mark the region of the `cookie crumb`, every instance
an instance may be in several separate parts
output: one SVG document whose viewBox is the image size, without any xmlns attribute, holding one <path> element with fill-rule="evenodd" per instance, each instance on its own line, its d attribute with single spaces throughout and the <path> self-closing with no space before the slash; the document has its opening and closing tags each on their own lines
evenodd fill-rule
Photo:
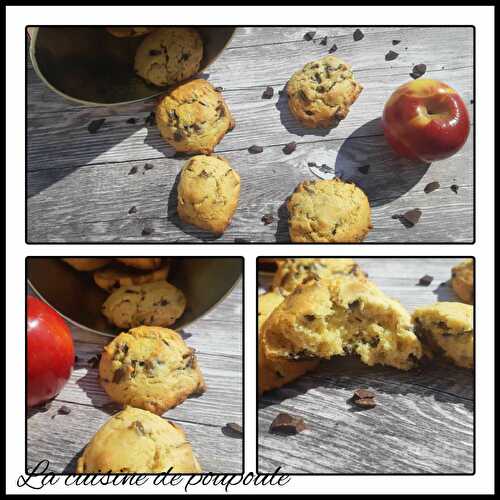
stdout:
<svg viewBox="0 0 500 500">
<path fill-rule="evenodd" d="M 274 221 L 274 218 L 272 214 L 265 214 L 261 219 L 261 220 L 265 225 L 269 225 L 270 224 Z"/>
<path fill-rule="evenodd" d="M 391 61 L 396 59 L 399 55 L 397 52 L 390 50 L 387 54 L 386 52 L 385 59 L 387 61 Z"/>
<path fill-rule="evenodd" d="M 392 40 L 392 45 L 395 46 L 393 45 L 398 45 L 401 41 L 402 40 Z"/>
<path fill-rule="evenodd" d="M 296 142 L 293 141 L 285 145 L 284 149 L 283 147 L 283 152 L 288 155 L 292 153 L 296 150 L 297 145 Z"/>
<path fill-rule="evenodd" d="M 329 53 L 333 53 L 337 51 L 338 47 L 336 44 L 333 44 L 331 48 L 329 49 Z"/>
<path fill-rule="evenodd" d="M 232 437 L 242 438 L 243 436 L 243 430 L 242 426 L 237 423 L 231 422 L 232 423 L 228 423 L 223 427 L 222 428 L 222 432 L 226 435 L 228 435 Z"/>
<path fill-rule="evenodd" d="M 272 87 L 268 86 L 267 86 L 262 95 L 262 98 L 265 99 L 271 99 L 274 95 L 274 90 Z"/>
<path fill-rule="evenodd" d="M 105 121 L 105 119 L 100 119 L 90 122 L 90 123 L 87 128 L 89 133 L 94 134 L 101 128 Z"/>
<path fill-rule="evenodd" d="M 364 38 L 364 34 L 360 29 L 356 29 L 353 34 L 353 40 L 355 41 L 359 41 L 363 39 Z"/>
<path fill-rule="evenodd" d="M 154 165 L 150 164 L 151 163 L 147 163 L 144 165 L 144 169 L 145 171 L 150 170 L 154 168 Z"/>
<path fill-rule="evenodd" d="M 307 41 L 309 41 L 313 39 L 316 33 L 315 31 L 312 31 L 305 33 L 304 38 Z"/>
<path fill-rule="evenodd" d="M 432 282 L 434 278 L 432 276 L 428 275 L 423 275 L 419 280 L 418 285 L 421 286 L 429 286 Z"/>
<path fill-rule="evenodd" d="M 404 221 L 411 227 L 418 223 L 421 217 L 422 213 L 423 212 L 419 209 L 418 208 L 408 211 L 400 216 L 399 219 Z"/>
<path fill-rule="evenodd" d="M 137 212 L 137 210 L 136 206 L 133 206 L 129 209 L 128 214 L 133 214 Z"/>
<path fill-rule="evenodd" d="M 431 192 L 440 188 L 440 183 L 436 181 L 434 181 L 427 184 L 424 189 L 424 192 L 427 194 Z"/>
<path fill-rule="evenodd" d="M 68 407 L 68 406 L 62 405 L 58 410 L 58 414 L 63 415 L 67 415 L 71 413 L 71 408 Z"/>
<path fill-rule="evenodd" d="M 325 38 L 324 36 L 320 42 L 320 45 L 324 45 L 323 46 L 327 45 L 328 41 L 328 37 L 326 35 Z"/>
<path fill-rule="evenodd" d="M 263 152 L 263 147 L 261 146 L 256 145 L 252 145 L 252 146 L 248 148 L 248 152 L 252 154 L 258 154 Z"/>
<path fill-rule="evenodd" d="M 128 175 L 132 175 L 136 174 L 138 170 L 136 166 L 133 166 L 128 173 Z"/>
<path fill-rule="evenodd" d="M 281 434 L 288 435 L 293 435 L 302 432 L 306 427 L 303 418 L 298 417 L 285 413 L 280 413 L 273 421 L 270 426 L 269 431 L 271 433 Z"/>
<path fill-rule="evenodd" d="M 367 389 L 361 388 L 355 390 L 353 396 L 353 400 L 358 399 L 362 399 L 373 398 L 375 397 L 375 393 Z"/>
<path fill-rule="evenodd" d="M 456 194 L 458 193 L 459 187 L 458 185 L 454 184 L 450 186 L 450 189 Z"/>
<path fill-rule="evenodd" d="M 416 79 L 420 77 L 425 74 L 427 68 L 425 64 L 418 64 L 414 66 L 410 75 L 413 79 Z"/>
<path fill-rule="evenodd" d="M 149 227 L 144 227 L 141 233 L 142 236 L 148 236 L 152 234 L 153 233 L 153 229 Z"/>
</svg>

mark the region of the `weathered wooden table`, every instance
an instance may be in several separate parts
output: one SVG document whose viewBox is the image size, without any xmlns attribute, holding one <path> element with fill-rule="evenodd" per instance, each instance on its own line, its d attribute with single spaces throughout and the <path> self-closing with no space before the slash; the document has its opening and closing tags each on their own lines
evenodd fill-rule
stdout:
<svg viewBox="0 0 500 500">
<path fill-rule="evenodd" d="M 242 400 L 242 286 L 240 282 L 229 296 L 211 312 L 185 329 L 183 335 L 189 345 L 196 349 L 198 360 L 207 384 L 207 390 L 202 396 L 190 398 L 176 408 L 167 412 L 164 417 L 182 425 L 204 471 L 232 473 L 242 472 L 243 450 L 243 439 L 225 429 L 226 424 L 234 422 L 243 425 Z M 78 362 L 69 382 L 46 411 L 33 411 L 28 414 L 27 427 L 27 467 L 31 468 L 44 459 L 50 462 L 50 471 L 57 472 L 74 473 L 77 460 L 86 445 L 103 423 L 121 408 L 109 399 L 97 381 L 98 370 L 89 366 L 88 360 L 100 353 L 103 347 L 110 339 L 72 328 Z M 71 409 L 70 415 L 58 415 L 58 409 L 63 405 Z"/>
<path fill-rule="evenodd" d="M 326 473 L 343 474 L 426 473 L 437 474 L 472 473 L 474 469 L 474 371 L 457 368 L 451 364 L 441 362 L 407 372 L 381 367 L 369 367 L 352 358 L 336 358 L 323 364 L 320 369 L 287 386 L 265 394 L 260 401 L 258 415 L 258 471 L 270 472 L 281 466 L 283 473 Z M 448 283 L 440 285 L 449 279 L 451 267 L 460 260 L 443 258 L 429 259 L 392 259 L 356 259 L 361 266 L 388 295 L 399 300 L 411 311 L 416 307 L 438 301 L 457 300 Z M 295 436 L 279 436 L 268 432 L 271 422 L 281 411 L 305 418 L 307 430 Z M 359 410 L 348 402 L 354 391 L 359 387 L 370 388 L 376 392 L 378 404 L 373 410 Z M 435 278 L 429 287 L 417 286 L 418 281 L 426 273 Z"/>
<path fill-rule="evenodd" d="M 413 66 L 422 63 L 428 65 L 425 77 L 442 80 L 456 88 L 464 98 L 473 119 L 473 27 L 447 28 L 386 27 L 362 28 L 364 39 L 353 41 L 354 27 L 313 28 L 309 27 L 238 27 L 229 46 L 204 76 L 215 86 L 220 86 L 237 123 L 236 128 L 223 139 L 215 151 L 226 156 L 241 176 L 242 189 L 239 207 L 229 230 L 218 238 L 181 223 L 176 214 L 176 178 L 186 160 L 173 158 L 174 152 L 162 139 L 156 127 L 145 125 L 144 120 L 154 107 L 152 102 L 114 108 L 86 108 L 67 102 L 45 87 L 28 63 L 27 77 L 28 131 L 28 223 L 27 234 L 29 242 L 192 242 L 209 241 L 232 242 L 239 238 L 254 242 L 288 242 L 285 201 L 300 181 L 315 177 L 307 163 L 325 164 L 343 177 L 359 184 L 367 193 L 372 207 L 374 228 L 366 242 L 471 242 L 473 237 L 473 134 L 462 150 L 452 158 L 429 166 L 412 164 L 396 157 L 386 145 L 379 122 L 385 101 L 396 87 L 409 80 Z M 365 88 L 346 120 L 338 128 L 327 131 L 304 129 L 289 113 L 285 96 L 279 95 L 292 73 L 309 61 L 327 55 L 333 44 L 337 45 L 336 55 L 352 64 L 356 76 Z M 420 222 L 411 229 L 390 216 L 415 208 L 423 210 Z M 91 120 L 105 118 L 105 123 L 96 134 L 90 135 L 87 128 Z M 283 146 L 292 141 L 297 143 L 297 150 L 288 156 L 283 153 Z M 424 188 L 432 180 L 441 183 L 438 190 L 425 195 Z M 263 154 L 251 154 L 246 150 L 254 144 L 264 146 Z M 267 85 L 274 88 L 274 98 L 263 99 L 262 94 Z M 274 221 L 266 226 L 260 219 L 271 213 Z M 386 54 L 391 50 L 399 54 L 395 60 L 386 60 Z M 313 41 L 304 40 L 304 33 L 316 31 Z M 370 165 L 368 174 L 362 174 L 357 168 Z M 152 234 L 142 235 L 144 227 L 153 229 Z M 155 168 L 144 171 L 146 161 Z M 129 118 L 138 119 L 136 124 L 126 123 Z M 136 175 L 128 175 L 133 167 L 137 168 Z M 133 205 L 137 213 L 128 214 Z"/>
</svg>

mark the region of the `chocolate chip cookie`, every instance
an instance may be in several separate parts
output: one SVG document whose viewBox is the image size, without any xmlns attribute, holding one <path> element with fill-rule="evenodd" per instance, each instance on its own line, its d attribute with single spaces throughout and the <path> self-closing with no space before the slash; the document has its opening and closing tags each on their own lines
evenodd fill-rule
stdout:
<svg viewBox="0 0 500 500">
<path fill-rule="evenodd" d="M 232 169 L 227 160 L 220 156 L 203 156 L 199 155 L 190 159 L 183 168 L 178 186 L 178 196 L 177 211 L 181 219 L 185 222 L 216 234 L 222 234 L 229 224 L 238 204 L 240 189 L 240 178 L 237 172 Z"/>
<path fill-rule="evenodd" d="M 452 268 L 451 278 L 451 282 L 453 289 L 460 299 L 469 304 L 474 304 L 474 264 L 473 259 L 468 259 Z"/>
<path fill-rule="evenodd" d="M 291 241 L 300 243 L 309 242 L 337 243 L 362 242 L 371 228 L 371 213 L 368 199 L 364 192 L 352 183 L 347 183 L 337 179 L 331 180 L 305 181 L 298 185 L 288 202 L 289 222 L 289 230 Z"/>
<path fill-rule="evenodd" d="M 206 80 L 197 79 L 179 85 L 164 96 L 156 107 L 156 122 L 162 136 L 176 151 L 190 153 L 210 154 L 226 133 L 234 127 L 234 120 L 221 94 L 214 89 Z"/>
<path fill-rule="evenodd" d="M 117 289 L 107 298 L 102 307 L 102 312 L 110 322 L 120 328 L 131 328 L 143 325 L 156 326 L 171 326 L 183 313 L 186 306 L 186 298 L 182 292 L 166 281 L 159 281 L 135 286 L 123 286 Z"/>
<path fill-rule="evenodd" d="M 178 333 L 167 328 L 141 326 L 120 334 L 109 344 L 105 347 L 101 357 L 99 369 L 99 379 L 102 386 L 111 399 L 121 404 L 144 409 L 160 415 L 180 404 L 191 395 L 204 393 L 205 383 L 193 349 L 189 348 Z"/>
<path fill-rule="evenodd" d="M 350 107 L 357 99 L 363 88 L 354 78 L 350 66 L 335 56 L 327 56 L 319 60 L 308 63 L 300 70 L 295 73 L 287 84 L 287 90 L 289 107 L 293 115 L 305 126 L 311 128 L 331 128 L 347 117 Z"/>
<path fill-rule="evenodd" d="M 128 407 L 114 415 L 99 429 L 85 449 L 82 456 L 78 459 L 76 473 L 159 473 L 166 472 L 172 467 L 172 473 L 201 473 L 201 468 L 196 458 L 183 430 L 180 426 L 147 411 L 132 407 Z"/>
<path fill-rule="evenodd" d="M 155 30 L 145 38 L 137 49 L 134 66 L 137 74 L 149 83 L 161 87 L 170 85 L 189 78 L 198 71 L 203 55 L 203 44 L 200 34 L 192 28 L 178 27 L 164 27 Z"/>
</svg>

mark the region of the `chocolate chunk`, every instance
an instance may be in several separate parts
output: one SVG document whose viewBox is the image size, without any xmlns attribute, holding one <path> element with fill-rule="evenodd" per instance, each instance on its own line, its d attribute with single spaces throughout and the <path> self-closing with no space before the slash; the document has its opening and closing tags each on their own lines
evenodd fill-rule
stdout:
<svg viewBox="0 0 500 500">
<path fill-rule="evenodd" d="M 410 74 L 411 77 L 415 79 L 419 78 L 420 77 L 425 74 L 426 70 L 426 65 L 424 64 L 418 64 L 414 66 L 412 71 Z"/>
<path fill-rule="evenodd" d="M 420 209 L 416 208 L 405 213 L 399 218 L 403 219 L 408 224 L 412 227 L 419 222 L 422 212 Z"/>
<path fill-rule="evenodd" d="M 163 299 L 160 301 L 160 305 L 163 306 L 163 307 L 168 305 L 170 303 L 167 300 Z"/>
<path fill-rule="evenodd" d="M 141 233 L 143 236 L 147 236 L 152 234 L 153 233 L 153 229 L 149 227 L 144 227 Z"/>
<path fill-rule="evenodd" d="M 293 141 L 289 143 L 283 148 L 283 152 L 288 155 L 289 154 L 293 153 L 296 149 L 297 144 L 295 144 L 297 143 Z"/>
<path fill-rule="evenodd" d="M 126 120 L 126 123 L 129 124 L 136 124 L 137 121 L 136 118 L 130 118 Z"/>
<path fill-rule="evenodd" d="M 144 170 L 150 170 L 154 168 L 154 165 L 150 164 L 151 163 L 146 163 L 144 166 Z"/>
<path fill-rule="evenodd" d="M 274 433 L 288 435 L 293 435 L 303 431 L 306 427 L 303 419 L 286 413 L 280 413 L 272 422 L 269 429 L 270 433 Z"/>
<path fill-rule="evenodd" d="M 58 414 L 65 415 L 67 415 L 71 413 L 71 408 L 68 407 L 68 406 L 62 405 L 58 410 Z"/>
<path fill-rule="evenodd" d="M 313 39 L 316 33 L 315 31 L 312 31 L 305 33 L 304 38 L 307 41 L 309 41 Z"/>
<path fill-rule="evenodd" d="M 237 437 L 242 437 L 243 435 L 243 430 L 242 426 L 237 423 L 231 422 L 232 423 L 227 423 L 225 426 L 225 430 L 230 434 L 234 434 L 236 438 Z"/>
<path fill-rule="evenodd" d="M 436 181 L 434 181 L 427 184 L 424 189 L 424 192 L 427 194 L 431 192 L 440 188 L 440 183 Z"/>
<path fill-rule="evenodd" d="M 307 314 L 309 315 L 304 315 L 304 318 L 308 321 L 314 321 L 316 319 L 315 315 L 311 315 Z"/>
<path fill-rule="evenodd" d="M 387 61 L 391 61 L 395 59 L 399 56 L 399 54 L 391 50 L 385 55 L 385 60 Z"/>
<path fill-rule="evenodd" d="M 248 152 L 252 154 L 258 154 L 263 152 L 263 147 L 261 146 L 256 145 L 252 145 L 252 146 L 248 148 Z"/>
<path fill-rule="evenodd" d="M 358 171 L 363 174 L 365 175 L 368 174 L 370 167 L 370 165 L 365 165 L 363 166 L 358 168 Z"/>
<path fill-rule="evenodd" d="M 101 128 L 105 121 L 105 119 L 97 119 L 99 120 L 95 120 L 90 123 L 87 128 L 89 132 L 89 133 L 94 134 Z"/>
<path fill-rule="evenodd" d="M 454 184 L 450 186 L 450 189 L 456 194 L 458 193 L 459 187 L 458 185 Z"/>
<path fill-rule="evenodd" d="M 376 405 L 376 400 L 373 398 L 362 398 L 360 399 L 353 399 L 353 404 L 354 404 L 359 407 L 365 409 L 370 409 L 375 407 Z"/>
<path fill-rule="evenodd" d="M 128 372 L 125 368 L 121 367 L 114 372 L 112 382 L 113 383 L 117 384 L 124 380 L 128 377 Z"/>
<path fill-rule="evenodd" d="M 128 214 L 133 214 L 137 212 L 137 210 L 136 206 L 133 206 L 129 209 Z"/>
<path fill-rule="evenodd" d="M 271 99 L 274 95 L 274 89 L 271 87 L 269 86 L 268 85 L 262 95 L 262 98 L 265 99 Z"/>
<path fill-rule="evenodd" d="M 136 166 L 133 166 L 128 173 L 128 175 L 132 175 L 136 174 L 138 170 Z"/>
<path fill-rule="evenodd" d="M 274 218 L 272 214 L 265 214 L 261 219 L 261 220 L 265 225 L 269 225 L 270 224 L 274 221 Z"/>
<path fill-rule="evenodd" d="M 395 46 L 393 45 L 398 45 L 401 41 L 402 40 L 392 40 L 392 45 Z"/>
<path fill-rule="evenodd" d="M 155 124 L 155 112 L 153 111 L 145 118 L 145 122 L 146 126 L 154 126 Z"/>
<path fill-rule="evenodd" d="M 328 39 L 327 36 L 323 37 L 319 44 L 324 46 L 327 45 Z"/>
<path fill-rule="evenodd" d="M 337 51 L 338 48 L 336 44 L 333 44 L 331 48 L 329 49 L 329 53 L 333 53 Z"/>
<path fill-rule="evenodd" d="M 375 397 L 375 393 L 366 389 L 361 388 L 354 391 L 353 400 L 360 399 L 373 398 Z"/>
<path fill-rule="evenodd" d="M 423 286 L 429 286 L 432 282 L 434 278 L 432 276 L 428 275 L 423 275 L 419 280 L 418 285 Z"/>
<path fill-rule="evenodd" d="M 364 38 L 364 34 L 363 33 L 360 29 L 356 29 L 353 34 L 353 37 L 354 41 L 359 41 L 363 39 Z"/>
<path fill-rule="evenodd" d="M 161 54 L 161 50 L 157 50 L 153 49 L 149 51 L 149 55 L 152 56 L 162 55 Z"/>
<path fill-rule="evenodd" d="M 221 92 L 223 91 L 223 87 L 221 86 L 216 87 L 214 89 L 215 91 L 220 93 Z"/>
</svg>

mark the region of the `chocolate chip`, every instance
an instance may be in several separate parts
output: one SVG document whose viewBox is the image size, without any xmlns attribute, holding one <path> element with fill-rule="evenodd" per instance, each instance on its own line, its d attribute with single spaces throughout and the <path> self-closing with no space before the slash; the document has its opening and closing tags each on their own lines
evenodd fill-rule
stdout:
<svg viewBox="0 0 500 500">
<path fill-rule="evenodd" d="M 360 399 L 374 398 L 375 397 L 375 393 L 366 389 L 361 388 L 356 390 L 355 389 L 353 396 L 353 400 Z"/>
<path fill-rule="evenodd" d="M 230 435 L 234 437 L 243 437 L 243 430 L 242 426 L 237 423 L 231 422 L 232 423 L 227 423 L 223 429 L 223 431 L 226 435 Z"/>
<path fill-rule="evenodd" d="M 248 152 L 252 154 L 258 154 L 263 152 L 263 147 L 261 146 L 256 145 L 252 145 L 252 146 L 248 148 Z"/>
<path fill-rule="evenodd" d="M 138 169 L 136 166 L 133 166 L 128 173 L 128 175 L 133 175 L 137 173 Z"/>
<path fill-rule="evenodd" d="M 358 171 L 363 174 L 365 175 L 368 174 L 370 167 L 370 165 L 365 165 L 363 166 L 358 168 Z"/>
<path fill-rule="evenodd" d="M 265 214 L 261 219 L 261 220 L 265 225 L 269 225 L 270 224 L 274 221 L 274 218 L 272 214 Z"/>
<path fill-rule="evenodd" d="M 360 29 L 356 29 L 353 34 L 353 37 L 354 41 L 359 41 L 364 38 L 364 34 L 363 33 Z"/>
<path fill-rule="evenodd" d="M 315 315 L 304 315 L 304 318 L 308 321 L 314 321 L 316 319 Z"/>
<path fill-rule="evenodd" d="M 113 383 L 117 384 L 126 379 L 128 375 L 128 371 L 125 368 L 121 367 L 114 372 L 112 382 Z"/>
<path fill-rule="evenodd" d="M 150 50 L 149 53 L 150 56 L 154 56 L 161 55 L 161 50 L 157 50 L 153 49 L 154 50 Z"/>
<path fill-rule="evenodd" d="M 363 398 L 361 399 L 353 399 L 353 404 L 363 409 L 370 409 L 375 407 L 376 406 L 376 402 L 374 398 Z"/>
<path fill-rule="evenodd" d="M 428 275 L 423 275 L 419 280 L 418 285 L 423 286 L 429 286 L 432 282 L 434 278 L 432 276 Z"/>
<path fill-rule="evenodd" d="M 270 433 L 274 433 L 288 435 L 293 435 L 303 431 L 306 427 L 303 419 L 286 413 L 280 413 L 272 422 L 269 429 Z"/>
<path fill-rule="evenodd" d="M 307 41 L 309 41 L 313 39 L 316 33 L 315 31 L 312 31 L 305 33 L 304 38 Z"/>
<path fill-rule="evenodd" d="M 395 59 L 399 56 L 399 54 L 391 50 L 385 55 L 385 60 L 387 61 L 391 61 Z"/>
<path fill-rule="evenodd" d="M 265 99 L 271 99 L 274 95 L 274 89 L 271 87 L 269 86 L 268 85 L 262 95 L 262 98 Z"/>
<path fill-rule="evenodd" d="M 412 210 L 408 211 L 400 216 L 399 218 L 405 221 L 409 226 L 410 227 L 412 227 L 419 222 L 422 212 L 420 209 L 417 208 Z"/>
<path fill-rule="evenodd" d="M 133 206 L 129 209 L 128 214 L 133 214 L 137 212 L 137 210 L 136 206 Z"/>
<path fill-rule="evenodd" d="M 152 234 L 153 233 L 153 229 L 149 227 L 145 227 L 144 229 L 143 227 L 142 233 L 141 231 L 142 236 L 147 236 Z"/>
<path fill-rule="evenodd" d="M 90 123 L 87 128 L 89 132 L 89 133 L 94 134 L 101 128 L 105 121 L 105 119 L 97 119 L 99 120 L 95 120 Z"/>
<path fill-rule="evenodd" d="M 398 45 L 401 41 L 402 40 L 392 40 L 392 45 L 395 46 L 393 45 Z"/>
<path fill-rule="evenodd" d="M 425 74 L 426 70 L 426 65 L 424 64 L 418 64 L 414 66 L 412 71 L 410 74 L 411 77 L 415 79 L 419 78 L 420 77 Z"/>
<path fill-rule="evenodd" d="M 450 186 L 450 189 L 456 194 L 458 193 L 459 187 L 458 185 L 454 184 Z"/>
<path fill-rule="evenodd" d="M 431 192 L 440 188 L 440 183 L 436 181 L 434 181 L 432 182 L 427 184 L 424 189 L 424 192 L 427 194 Z"/>
<path fill-rule="evenodd" d="M 221 86 L 217 86 L 219 87 L 215 87 L 214 91 L 215 89 L 215 91 L 220 93 L 221 92 L 223 91 L 223 87 Z"/>
<path fill-rule="evenodd" d="M 283 148 L 283 152 L 288 155 L 289 154 L 293 153 L 296 149 L 297 144 L 295 144 L 297 143 L 293 141 L 289 143 Z"/>
<path fill-rule="evenodd" d="M 323 46 L 327 45 L 328 39 L 326 35 L 320 42 L 320 45 L 324 45 Z"/>
<path fill-rule="evenodd" d="M 155 124 L 155 112 L 153 111 L 145 118 L 145 122 L 146 126 L 154 126 Z"/>
<path fill-rule="evenodd" d="M 65 415 L 67 415 L 71 413 L 71 408 L 68 407 L 68 406 L 62 405 L 58 410 L 58 414 Z"/>
<path fill-rule="evenodd" d="M 126 123 L 129 124 L 136 124 L 137 121 L 136 118 L 130 118 L 126 120 Z"/>
</svg>

